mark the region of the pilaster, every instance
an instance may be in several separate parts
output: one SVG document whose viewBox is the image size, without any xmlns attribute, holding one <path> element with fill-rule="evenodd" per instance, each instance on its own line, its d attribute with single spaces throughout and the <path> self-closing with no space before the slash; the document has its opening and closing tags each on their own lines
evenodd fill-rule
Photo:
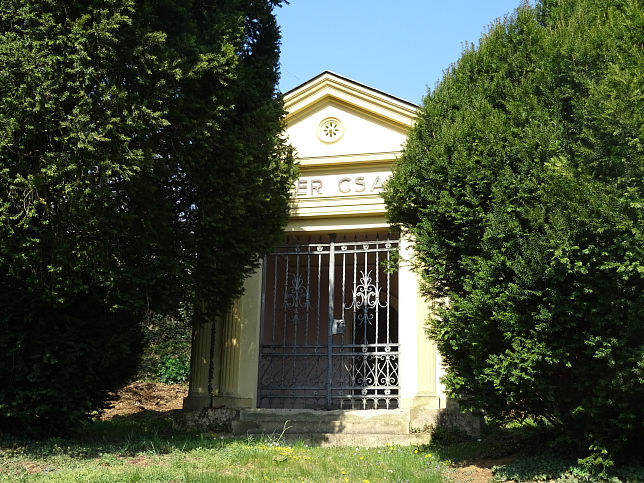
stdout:
<svg viewBox="0 0 644 483">
<path fill-rule="evenodd" d="M 209 384 L 211 349 L 213 322 L 209 321 L 193 327 L 191 348 L 189 385 L 188 396 L 184 398 L 183 405 L 183 409 L 201 409 L 210 406 Z"/>
<path fill-rule="evenodd" d="M 261 267 L 246 280 L 244 295 L 234 303 L 231 309 L 221 321 L 221 349 L 219 353 L 220 367 L 217 376 L 217 382 L 213 376 L 214 392 L 212 396 L 212 407 L 220 407 L 243 408 L 255 407 L 257 398 L 257 388 L 260 326 L 262 291 L 262 271 Z"/>
<path fill-rule="evenodd" d="M 429 408 L 436 409 L 444 407 L 445 402 L 441 400 L 441 393 L 439 383 L 440 358 L 435 345 L 428 337 L 426 330 L 426 324 L 429 314 L 429 306 L 420 292 L 420 282 L 417 274 L 413 271 L 411 261 L 413 254 L 410 239 L 401 236 L 400 247 L 401 262 L 399 266 L 399 330 L 400 352 L 400 408 Z"/>
</svg>

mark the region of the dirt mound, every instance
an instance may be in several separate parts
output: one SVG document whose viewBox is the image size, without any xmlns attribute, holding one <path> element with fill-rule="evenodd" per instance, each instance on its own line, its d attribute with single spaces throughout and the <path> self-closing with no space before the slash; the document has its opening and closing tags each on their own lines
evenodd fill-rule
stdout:
<svg viewBox="0 0 644 483">
<path fill-rule="evenodd" d="M 187 385 L 177 384 L 173 385 L 150 382 L 134 382 L 114 394 L 115 399 L 112 403 L 112 407 L 106 410 L 101 417 L 102 420 L 108 420 L 116 416 L 124 416 L 142 413 L 146 411 L 165 412 L 182 408 L 183 398 L 187 396 L 188 389 Z"/>
</svg>

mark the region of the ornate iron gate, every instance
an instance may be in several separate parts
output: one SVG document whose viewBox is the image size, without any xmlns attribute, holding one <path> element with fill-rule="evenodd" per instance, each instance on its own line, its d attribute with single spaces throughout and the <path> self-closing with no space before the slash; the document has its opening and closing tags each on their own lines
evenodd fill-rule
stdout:
<svg viewBox="0 0 644 483">
<path fill-rule="evenodd" d="M 333 241 L 323 243 L 290 244 L 280 247 L 264 260 L 260 360 L 258 390 L 259 407 L 287 408 L 366 409 L 398 407 L 399 382 L 398 365 L 398 274 L 391 274 L 386 264 L 392 260 L 392 250 L 398 249 L 398 240 Z"/>
</svg>

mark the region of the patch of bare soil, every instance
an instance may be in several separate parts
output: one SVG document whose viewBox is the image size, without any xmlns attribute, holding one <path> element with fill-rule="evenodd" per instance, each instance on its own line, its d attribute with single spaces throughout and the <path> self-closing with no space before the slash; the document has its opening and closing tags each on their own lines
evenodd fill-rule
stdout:
<svg viewBox="0 0 644 483">
<path fill-rule="evenodd" d="M 23 470 L 24 468 L 25 473 L 29 475 L 42 473 L 45 468 L 41 465 L 30 461 L 26 461 L 22 464 Z"/>
<path fill-rule="evenodd" d="M 112 403 L 112 407 L 106 410 L 101 417 L 102 420 L 108 420 L 118 416 L 127 416 L 147 412 L 145 411 L 166 412 L 182 408 L 183 398 L 187 396 L 188 389 L 186 385 L 180 384 L 174 384 L 174 385 L 150 382 L 135 382 L 123 388 L 114 395 L 115 399 Z"/>
<path fill-rule="evenodd" d="M 152 464 L 147 456 L 143 455 L 140 455 L 133 458 L 128 459 L 127 462 L 129 464 L 140 467 L 148 467 Z"/>
<path fill-rule="evenodd" d="M 509 456 L 507 457 L 492 459 L 480 459 L 468 461 L 463 461 L 455 466 L 451 475 L 454 481 L 458 482 L 479 483 L 488 483 L 493 476 L 492 467 L 499 465 L 507 464 L 513 461 L 517 456 Z"/>
</svg>

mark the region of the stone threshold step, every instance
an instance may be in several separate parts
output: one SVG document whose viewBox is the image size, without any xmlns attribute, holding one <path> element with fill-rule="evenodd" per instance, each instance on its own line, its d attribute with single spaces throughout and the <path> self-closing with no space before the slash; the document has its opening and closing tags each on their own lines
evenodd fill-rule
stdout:
<svg viewBox="0 0 644 483">
<path fill-rule="evenodd" d="M 314 433 L 290 434 L 287 432 L 280 438 L 279 443 L 285 445 L 297 443 L 323 447 L 340 447 L 344 446 L 351 447 L 384 447 L 392 445 L 395 446 L 410 446 L 428 444 L 430 440 L 430 435 L 426 433 L 394 434 L 366 433 L 359 434 L 351 433 Z"/>
<path fill-rule="evenodd" d="M 375 434 L 408 434 L 410 419 L 409 411 L 400 409 L 387 411 L 379 410 L 346 410 L 323 411 L 315 410 L 290 410 L 251 409 L 240 411 L 239 418 L 231 423 L 234 434 L 279 434 L 285 430 L 291 433 L 320 433 L 329 434 L 334 433 Z"/>
<path fill-rule="evenodd" d="M 389 420 L 393 418 L 410 418 L 410 411 L 406 409 L 378 410 L 319 410 L 297 409 L 241 409 L 239 415 L 239 419 L 243 420 L 264 421 L 275 421 L 287 419 L 293 421 L 339 421 L 337 420 L 358 422 L 359 421 L 368 421 Z"/>
</svg>

